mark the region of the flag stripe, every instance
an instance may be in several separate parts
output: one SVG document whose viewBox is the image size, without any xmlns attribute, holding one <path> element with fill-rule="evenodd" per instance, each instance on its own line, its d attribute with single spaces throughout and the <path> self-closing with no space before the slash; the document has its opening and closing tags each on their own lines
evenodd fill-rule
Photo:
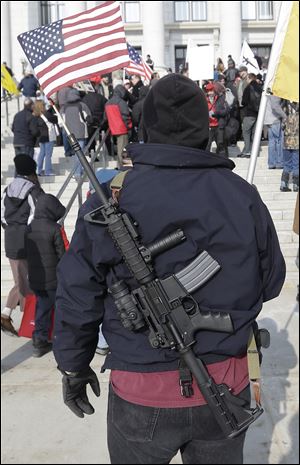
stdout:
<svg viewBox="0 0 300 465">
<path fill-rule="evenodd" d="M 63 76 L 63 77 L 54 81 L 47 87 L 43 86 L 43 89 L 46 94 L 50 96 L 54 93 L 61 88 L 82 80 L 87 79 L 95 74 L 99 73 L 99 65 L 97 65 L 87 68 L 82 69 L 67 76 Z M 105 74 L 112 71 L 121 69 L 122 67 L 126 66 L 125 60 L 123 54 L 121 56 L 112 60 L 102 63 L 101 74 Z"/>
<path fill-rule="evenodd" d="M 92 40 L 93 40 L 94 36 L 98 36 L 100 34 L 95 34 L 95 29 L 101 31 L 101 36 L 106 35 L 112 31 L 113 26 L 120 27 L 121 19 L 121 17 L 117 17 L 119 18 L 116 18 L 106 25 L 106 27 L 101 27 L 97 26 L 96 28 L 87 29 L 83 32 L 79 31 L 79 33 L 69 35 L 68 33 L 63 33 L 65 46 L 75 43 L 79 40 L 81 39 L 85 39 L 85 41 Z"/>
<path fill-rule="evenodd" d="M 60 54 L 55 55 L 51 57 L 41 65 L 37 66 L 34 70 L 38 73 L 40 73 L 45 69 L 50 70 L 65 60 L 70 61 L 69 59 L 78 54 L 86 52 L 87 48 L 86 44 L 84 43 L 75 50 L 73 48 L 69 49 L 64 52 Z M 106 35 L 99 37 L 88 44 L 90 48 L 100 46 L 104 43 L 108 42 L 109 40 Z M 124 35 L 123 28 L 121 27 L 115 32 L 110 36 L 110 40 L 120 39 L 124 40 Z"/>
<path fill-rule="evenodd" d="M 120 11 L 118 6 L 117 8 L 114 8 L 111 12 L 107 12 L 104 14 L 99 14 L 99 16 L 93 18 L 93 20 L 89 19 L 84 19 L 75 23 L 65 24 L 65 21 L 63 25 L 63 28 L 69 31 L 75 30 L 78 30 L 78 25 L 82 25 L 83 28 L 86 25 L 93 25 L 105 23 L 108 18 L 110 19 L 113 15 L 120 15 Z"/>
<path fill-rule="evenodd" d="M 55 72 L 54 77 L 55 75 L 55 81 L 62 77 L 72 73 L 76 70 L 80 71 L 81 67 L 85 69 L 91 66 L 96 65 L 99 61 L 95 56 L 89 60 L 85 59 L 78 63 L 72 65 L 68 67 L 63 66 L 61 71 Z M 115 57 L 124 56 L 125 51 L 116 50 L 118 51 L 114 50 L 104 55 L 101 55 L 101 61 L 105 62 L 111 60 Z M 46 78 L 41 78 L 37 75 L 42 85 L 46 87 L 52 82 L 53 78 L 52 76 L 48 74 Z M 84 66 L 78 66 L 79 64 Z"/>
<path fill-rule="evenodd" d="M 109 1 L 104 3 L 86 11 L 80 12 L 74 15 L 68 17 L 63 20 L 67 24 L 71 24 L 79 17 L 88 19 L 92 18 L 92 20 L 95 16 L 95 11 L 100 10 L 104 13 L 105 12 L 110 10 L 115 7 L 116 2 L 112 1 Z"/>
<path fill-rule="evenodd" d="M 104 43 L 96 45 L 88 49 L 86 49 L 75 55 L 70 56 L 66 57 L 62 60 L 58 58 L 54 63 L 49 65 L 48 67 L 37 73 L 39 79 L 43 78 L 47 73 L 49 77 L 54 75 L 60 70 L 66 69 L 67 64 L 70 62 L 79 64 L 85 60 L 89 58 L 89 56 L 93 57 L 104 55 L 103 49 L 110 50 L 119 50 L 119 39 L 114 39 Z"/>
</svg>

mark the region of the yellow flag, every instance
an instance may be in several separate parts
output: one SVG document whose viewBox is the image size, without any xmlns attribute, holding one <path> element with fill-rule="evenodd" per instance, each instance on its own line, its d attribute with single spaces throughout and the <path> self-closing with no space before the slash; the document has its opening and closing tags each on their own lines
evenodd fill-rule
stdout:
<svg viewBox="0 0 300 465">
<path fill-rule="evenodd" d="M 270 77 L 268 85 L 274 95 L 292 101 L 299 102 L 299 1 L 284 1 L 282 4 L 279 17 L 271 54 L 268 73 Z"/>
<path fill-rule="evenodd" d="M 1 68 L 1 86 L 5 89 L 11 94 L 19 95 L 20 93 L 14 80 L 10 74 L 7 70 L 5 66 L 2 63 Z"/>
</svg>

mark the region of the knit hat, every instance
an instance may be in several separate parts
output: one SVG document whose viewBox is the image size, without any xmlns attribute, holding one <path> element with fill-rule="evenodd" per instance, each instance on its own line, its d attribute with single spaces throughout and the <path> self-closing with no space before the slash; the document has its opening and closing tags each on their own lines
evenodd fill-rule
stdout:
<svg viewBox="0 0 300 465">
<path fill-rule="evenodd" d="M 207 145 L 209 133 L 209 124 L 208 107 L 205 94 L 196 83 L 187 77 L 179 74 L 169 74 L 159 80 L 151 89 L 144 101 L 143 112 L 143 122 L 144 140 L 146 143 L 169 144 L 204 149 Z"/>
<path fill-rule="evenodd" d="M 25 176 L 33 174 L 37 173 L 36 172 L 36 167 L 37 167 L 36 163 L 34 159 L 28 155 L 24 154 L 20 154 L 16 156 L 15 155 L 14 162 L 16 171 L 18 175 Z"/>
<path fill-rule="evenodd" d="M 205 86 L 205 90 L 206 92 L 210 91 L 214 91 L 215 90 L 214 85 L 214 84 L 210 82 L 211 83 L 209 83 Z"/>
<path fill-rule="evenodd" d="M 248 72 L 248 70 L 246 66 L 242 65 L 239 67 L 239 72 L 245 71 Z"/>
</svg>

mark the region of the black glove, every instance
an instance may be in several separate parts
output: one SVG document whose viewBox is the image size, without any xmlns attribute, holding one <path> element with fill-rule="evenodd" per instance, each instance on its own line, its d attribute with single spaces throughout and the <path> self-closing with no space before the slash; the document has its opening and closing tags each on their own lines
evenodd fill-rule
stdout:
<svg viewBox="0 0 300 465">
<path fill-rule="evenodd" d="M 63 396 L 64 402 L 70 409 L 74 414 L 81 418 L 84 418 L 84 413 L 89 415 L 94 413 L 94 409 L 90 403 L 87 396 L 86 389 L 87 384 L 91 384 L 90 385 L 95 395 L 98 397 L 100 396 L 100 387 L 98 379 L 96 373 L 89 367 L 88 369 L 81 372 L 76 373 L 72 374 L 67 374 L 62 371 L 63 375 L 62 381 L 63 385 Z"/>
</svg>

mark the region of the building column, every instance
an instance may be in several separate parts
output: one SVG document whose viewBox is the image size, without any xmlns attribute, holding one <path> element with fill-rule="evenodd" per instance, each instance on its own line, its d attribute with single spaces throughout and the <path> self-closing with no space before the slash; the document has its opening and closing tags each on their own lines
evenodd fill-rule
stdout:
<svg viewBox="0 0 300 465">
<path fill-rule="evenodd" d="M 241 1 L 228 2 L 230 1 L 219 1 L 220 9 L 220 44 L 221 56 L 226 68 L 227 64 L 228 55 L 232 55 L 232 57 L 237 64 L 238 64 L 241 52 L 242 44 L 242 31 L 241 8 Z"/>
<path fill-rule="evenodd" d="M 13 51 L 12 58 L 12 69 L 19 81 L 23 76 L 23 69 L 28 61 L 17 39 L 17 36 L 22 33 L 27 32 L 39 27 L 40 23 L 40 13 L 39 2 L 25 1 L 20 4 L 20 2 L 14 1 L 9 2 L 10 14 L 10 43 Z"/>
<path fill-rule="evenodd" d="M 147 54 L 150 54 L 154 62 L 154 66 L 160 66 L 165 65 L 165 47 L 164 24 L 163 5 L 163 1 L 157 1 L 153 2 L 145 1 L 141 1 L 142 13 L 141 21 L 143 24 L 143 56 L 145 59 Z"/>
<path fill-rule="evenodd" d="M 6 61 L 8 66 L 12 68 L 12 63 L 11 42 L 10 19 L 10 1 L 1 1 L 1 62 Z"/>
<path fill-rule="evenodd" d="M 72 16 L 78 13 L 85 11 L 87 8 L 86 3 L 90 3 L 91 2 L 81 1 L 66 1 L 64 5 L 64 17 Z"/>
</svg>

